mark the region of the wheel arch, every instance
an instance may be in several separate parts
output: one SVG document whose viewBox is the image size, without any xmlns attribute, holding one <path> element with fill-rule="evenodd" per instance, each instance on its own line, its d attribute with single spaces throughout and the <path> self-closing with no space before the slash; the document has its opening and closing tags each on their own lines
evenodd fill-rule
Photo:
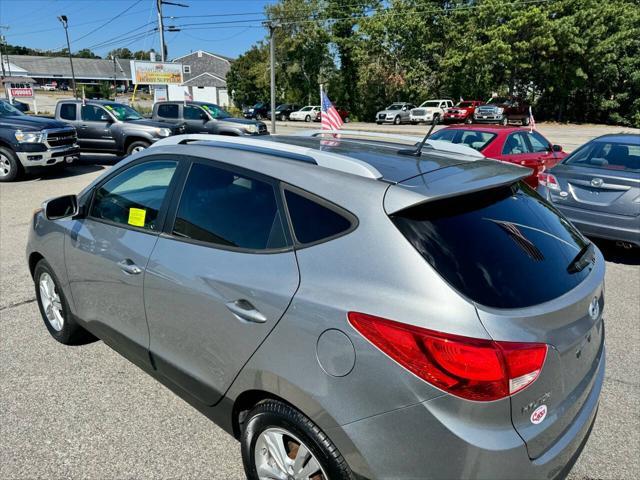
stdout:
<svg viewBox="0 0 640 480">
<path fill-rule="evenodd" d="M 126 153 L 131 144 L 138 141 L 142 141 L 146 143 L 151 144 L 152 142 L 149 138 L 142 135 L 129 135 L 124 138 L 123 147 L 124 152 Z"/>
<path fill-rule="evenodd" d="M 35 268 L 37 264 L 40 260 L 44 259 L 44 256 L 39 252 L 35 251 L 31 253 L 30 254 L 28 258 L 28 264 L 30 273 L 33 279 Z"/>
</svg>

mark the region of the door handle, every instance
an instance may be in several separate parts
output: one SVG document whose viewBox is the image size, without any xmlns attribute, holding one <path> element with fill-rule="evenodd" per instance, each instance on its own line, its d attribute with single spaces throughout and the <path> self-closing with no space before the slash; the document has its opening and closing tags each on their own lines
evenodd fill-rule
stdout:
<svg viewBox="0 0 640 480">
<path fill-rule="evenodd" d="M 136 275 L 142 273 L 142 269 L 136 265 L 133 261 L 129 259 L 126 259 L 119 262 L 118 261 L 118 265 L 123 272 L 127 274 Z"/>
<path fill-rule="evenodd" d="M 234 315 L 242 320 L 258 323 L 265 323 L 267 319 L 263 314 L 259 311 L 248 301 L 244 299 L 240 299 L 238 300 L 229 302 L 225 304 L 226 306 Z"/>
</svg>

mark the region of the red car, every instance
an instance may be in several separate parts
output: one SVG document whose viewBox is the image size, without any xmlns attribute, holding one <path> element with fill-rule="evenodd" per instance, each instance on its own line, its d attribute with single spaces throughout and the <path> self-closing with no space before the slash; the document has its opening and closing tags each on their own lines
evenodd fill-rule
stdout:
<svg viewBox="0 0 640 480">
<path fill-rule="evenodd" d="M 344 123 L 349 123 L 350 121 L 350 117 L 349 119 L 350 112 L 347 110 L 341 107 L 335 107 L 335 104 L 334 106 L 335 108 Z M 317 118 L 316 121 L 321 121 L 321 113 L 319 113 Z"/>
<path fill-rule="evenodd" d="M 443 118 L 443 123 L 462 123 L 471 124 L 473 121 L 473 117 L 476 107 L 483 105 L 485 102 L 474 100 L 466 100 L 460 102 L 453 107 L 448 108 L 445 112 Z"/>
<path fill-rule="evenodd" d="M 432 134 L 429 139 L 447 141 L 458 144 L 465 144 L 479 151 L 489 158 L 525 166 L 535 170 L 525 181 L 535 189 L 538 185 L 538 174 L 554 166 L 567 156 L 561 146 L 553 144 L 538 132 L 528 128 L 493 125 L 461 125 L 447 127 Z"/>
</svg>

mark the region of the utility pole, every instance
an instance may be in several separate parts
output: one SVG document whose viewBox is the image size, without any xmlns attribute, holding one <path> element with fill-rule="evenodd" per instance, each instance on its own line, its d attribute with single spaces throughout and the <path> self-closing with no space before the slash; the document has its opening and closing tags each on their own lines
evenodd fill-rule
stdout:
<svg viewBox="0 0 640 480">
<path fill-rule="evenodd" d="M 269 21 L 268 26 L 270 34 L 270 86 L 271 108 L 271 133 L 274 134 L 276 133 L 276 111 L 275 113 L 276 106 L 275 91 L 276 93 L 275 78 L 275 26 Z"/>
<path fill-rule="evenodd" d="M 72 56 L 68 31 L 68 19 L 66 15 L 62 15 L 57 17 L 64 27 L 66 38 L 71 69 L 72 79 L 72 87 L 74 92 L 74 96 L 76 99 L 78 98 L 76 84 L 74 69 L 73 64 Z"/>
<path fill-rule="evenodd" d="M 114 78 L 113 76 L 114 84 L 114 102 L 117 98 L 117 81 L 116 74 L 117 76 L 116 63 L 116 57 L 114 54 L 112 57 L 113 61 L 114 71 Z"/>
<path fill-rule="evenodd" d="M 156 0 L 157 11 L 158 21 L 158 27 L 160 35 L 161 62 L 165 62 L 165 51 L 164 28 L 162 10 L 162 4 L 163 4 L 162 0 Z"/>
<path fill-rule="evenodd" d="M 2 79 L 6 76 L 4 64 L 3 46 L 5 42 L 5 38 L 4 35 L 0 35 L 0 62 L 2 73 Z M 0 26 L 1 29 L 3 27 L 1 26 Z"/>
</svg>

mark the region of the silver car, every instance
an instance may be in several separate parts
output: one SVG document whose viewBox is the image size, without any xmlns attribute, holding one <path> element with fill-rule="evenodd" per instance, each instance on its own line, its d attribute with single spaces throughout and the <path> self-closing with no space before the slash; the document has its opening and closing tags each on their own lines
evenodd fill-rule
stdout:
<svg viewBox="0 0 640 480">
<path fill-rule="evenodd" d="M 32 220 L 27 254 L 40 310 L 49 333 L 62 344 L 85 343 L 99 338 L 167 386 L 239 440 L 248 479 L 281 479 L 554 478 L 566 475 L 585 445 L 595 419 L 605 371 L 604 322 L 604 262 L 601 253 L 554 209 L 521 181 L 530 173 L 526 168 L 450 151 L 440 141 L 410 148 L 390 138 L 272 136 L 269 140 L 196 135 L 170 137 L 120 163 L 79 193 L 48 201 Z"/>
<path fill-rule="evenodd" d="M 539 192 L 558 208 L 584 235 L 616 241 L 627 247 L 640 247 L 640 134 L 609 134 L 597 138 L 582 146 L 549 171 L 539 175 L 540 185 Z"/>
<path fill-rule="evenodd" d="M 415 108 L 415 105 L 404 102 L 397 102 L 390 105 L 385 109 L 376 113 L 376 123 L 379 125 L 385 123 L 393 123 L 394 125 L 398 125 L 402 123 L 410 123 L 410 113 L 411 109 Z"/>
</svg>

